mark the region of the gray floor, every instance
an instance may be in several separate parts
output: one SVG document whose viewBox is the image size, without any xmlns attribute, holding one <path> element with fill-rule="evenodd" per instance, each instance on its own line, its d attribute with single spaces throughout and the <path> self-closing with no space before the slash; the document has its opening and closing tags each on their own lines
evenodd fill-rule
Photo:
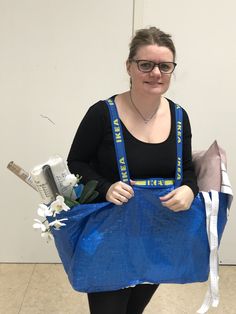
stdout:
<svg viewBox="0 0 236 314">
<path fill-rule="evenodd" d="M 37 314 L 41 313 L 48 314 L 89 314 L 86 295 L 73 291 L 69 284 L 61 264 L 0 264 L 0 314 Z M 202 303 L 207 287 L 207 283 L 196 283 L 198 284 L 178 285 L 161 285 L 146 309 L 144 314 L 190 314 L 195 313 Z M 220 266 L 220 303 L 217 309 L 212 309 L 207 313 L 224 314 L 236 314 L 236 266 Z"/>
</svg>

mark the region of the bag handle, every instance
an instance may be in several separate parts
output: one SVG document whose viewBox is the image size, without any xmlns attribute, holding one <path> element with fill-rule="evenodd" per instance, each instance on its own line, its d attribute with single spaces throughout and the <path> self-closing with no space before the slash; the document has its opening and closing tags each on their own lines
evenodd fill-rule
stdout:
<svg viewBox="0 0 236 314">
<path fill-rule="evenodd" d="M 111 98 L 110 98 L 106 100 L 106 103 L 109 109 L 111 121 L 113 136 L 115 147 L 117 163 L 120 177 L 120 180 L 124 182 L 125 183 L 130 184 L 130 178 L 128 166 L 125 149 L 122 128 L 120 120 L 118 114 L 116 106 L 114 102 Z"/>
<path fill-rule="evenodd" d="M 175 183 L 175 188 L 179 187 L 181 184 L 183 177 L 183 163 L 182 159 L 183 143 L 183 111 L 181 107 L 179 105 L 175 104 L 175 110 L 176 130 L 176 145 L 177 155 L 176 164 Z"/>
</svg>

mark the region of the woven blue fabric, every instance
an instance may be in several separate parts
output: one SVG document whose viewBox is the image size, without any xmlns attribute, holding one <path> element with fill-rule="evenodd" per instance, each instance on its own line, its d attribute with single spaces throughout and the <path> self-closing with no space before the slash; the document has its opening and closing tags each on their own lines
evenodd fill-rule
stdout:
<svg viewBox="0 0 236 314">
<path fill-rule="evenodd" d="M 209 272 L 209 247 L 206 226 L 206 217 L 204 201 L 201 192 L 195 198 L 190 209 L 186 211 L 174 212 L 162 206 L 159 197 L 166 194 L 180 184 L 182 177 L 182 140 L 181 128 L 178 128 L 177 139 L 177 157 L 175 185 L 168 187 L 156 187 L 154 183 L 160 181 L 152 179 L 153 185 L 142 187 L 134 187 L 135 196 L 122 206 L 117 206 L 107 202 L 74 206 L 71 210 L 57 215 L 57 219 L 68 218 L 67 225 L 59 230 L 53 230 L 55 242 L 57 249 L 73 289 L 83 292 L 111 291 L 147 282 L 152 283 L 186 283 L 207 281 Z M 111 119 L 115 124 L 113 129 L 116 146 L 117 161 L 121 179 L 125 182 L 129 183 L 128 167 L 124 150 L 123 140 L 115 105 L 110 100 L 107 105 L 112 107 Z M 227 213 L 228 195 L 219 192 L 220 204 L 218 219 L 218 232 L 220 241 L 227 219 Z M 176 110 L 177 126 L 182 124 L 182 116 L 178 114 L 179 106 Z"/>
<path fill-rule="evenodd" d="M 135 188 L 135 196 L 126 204 L 119 206 L 106 203 L 76 206 L 59 218 L 67 217 L 66 227 L 53 231 L 57 249 L 72 286 L 76 290 L 83 292 L 111 291 L 145 282 L 156 283 L 186 283 L 207 281 L 209 271 L 209 248 L 206 230 L 206 218 L 203 200 L 200 193 L 195 199 L 190 210 L 176 213 L 161 205 L 158 197 L 170 191 L 170 189 L 152 189 L 150 194 L 150 189 Z M 226 210 L 227 204 L 227 195 L 220 193 L 220 206 L 218 224 L 218 233 L 221 238 L 227 218 Z"/>
</svg>

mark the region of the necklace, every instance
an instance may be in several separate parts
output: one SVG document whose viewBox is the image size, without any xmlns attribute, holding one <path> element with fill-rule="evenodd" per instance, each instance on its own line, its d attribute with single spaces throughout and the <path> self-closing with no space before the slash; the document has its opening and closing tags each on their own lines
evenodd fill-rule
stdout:
<svg viewBox="0 0 236 314">
<path fill-rule="evenodd" d="M 139 110 L 133 101 L 131 93 L 131 90 L 129 93 L 130 97 L 130 99 L 131 103 L 136 111 L 140 116 L 146 125 L 149 121 L 153 120 L 152 119 L 155 115 L 156 114 L 159 107 L 158 105 L 155 110 L 151 115 L 149 118 L 145 118 L 141 112 Z"/>
</svg>

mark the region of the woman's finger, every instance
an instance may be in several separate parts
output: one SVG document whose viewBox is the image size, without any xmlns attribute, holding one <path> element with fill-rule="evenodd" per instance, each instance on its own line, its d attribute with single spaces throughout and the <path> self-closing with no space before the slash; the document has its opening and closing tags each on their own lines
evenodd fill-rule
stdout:
<svg viewBox="0 0 236 314">
<path fill-rule="evenodd" d="M 106 196 L 106 200 L 111 202 L 117 205 L 120 205 L 129 200 L 134 194 L 132 187 L 123 182 L 119 181 L 111 185 L 107 192 Z"/>
<path fill-rule="evenodd" d="M 117 185 L 123 189 L 121 190 L 124 190 L 128 192 L 133 196 L 134 194 L 133 188 L 129 185 L 123 182 L 120 182 L 120 185 Z"/>
<path fill-rule="evenodd" d="M 113 195 L 114 197 L 114 198 L 122 202 L 123 204 L 123 202 L 127 202 L 128 201 L 128 197 L 126 197 L 126 196 L 116 192 L 115 191 Z"/>
<path fill-rule="evenodd" d="M 159 199 L 163 202 L 168 200 L 172 198 L 175 194 L 175 190 L 172 191 L 167 194 L 163 196 L 160 196 Z"/>
</svg>

